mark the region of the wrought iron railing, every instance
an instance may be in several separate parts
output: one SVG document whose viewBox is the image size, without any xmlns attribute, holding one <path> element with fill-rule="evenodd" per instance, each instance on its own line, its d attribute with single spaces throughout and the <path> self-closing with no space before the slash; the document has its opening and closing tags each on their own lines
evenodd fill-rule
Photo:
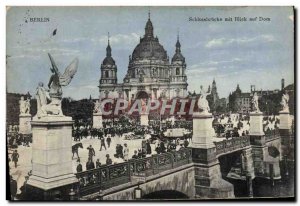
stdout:
<svg viewBox="0 0 300 206">
<path fill-rule="evenodd" d="M 214 143 L 216 147 L 216 155 L 224 154 L 228 152 L 236 150 L 241 149 L 250 145 L 250 137 L 248 136 L 242 136 L 238 137 L 234 137 L 230 139 L 224 139 L 223 141 L 215 142 Z"/>
<path fill-rule="evenodd" d="M 79 190 L 81 195 L 82 195 L 107 189 L 123 184 L 130 182 L 133 176 L 137 176 L 148 177 L 168 170 L 173 169 L 192 162 L 191 149 L 185 148 L 179 150 L 179 151 L 153 155 L 153 156 L 140 159 L 132 159 L 127 162 L 111 165 L 104 165 L 99 168 L 78 173 L 76 175 L 79 181 Z"/>
<path fill-rule="evenodd" d="M 265 141 L 268 142 L 278 138 L 280 138 L 280 134 L 278 133 L 279 134 L 275 133 L 273 134 L 271 134 L 265 135 Z"/>
</svg>

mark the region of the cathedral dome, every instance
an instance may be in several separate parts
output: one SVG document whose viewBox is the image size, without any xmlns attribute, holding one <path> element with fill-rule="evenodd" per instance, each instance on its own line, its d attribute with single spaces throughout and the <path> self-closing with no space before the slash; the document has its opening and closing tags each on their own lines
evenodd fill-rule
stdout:
<svg viewBox="0 0 300 206">
<path fill-rule="evenodd" d="M 161 44 L 159 43 L 157 38 L 150 38 L 144 37 L 138 45 L 137 45 L 132 54 L 132 57 L 134 60 L 139 59 L 148 59 L 152 58 L 160 60 L 167 60 L 167 53 Z"/>
<path fill-rule="evenodd" d="M 133 60 L 142 59 L 151 59 L 153 58 L 159 60 L 167 60 L 167 53 L 163 47 L 159 42 L 157 36 L 156 39 L 153 35 L 153 26 L 149 15 L 149 18 L 146 24 L 145 29 L 145 33 L 144 37 L 140 40 L 140 42 L 136 47 L 133 52 L 132 55 Z"/>
</svg>

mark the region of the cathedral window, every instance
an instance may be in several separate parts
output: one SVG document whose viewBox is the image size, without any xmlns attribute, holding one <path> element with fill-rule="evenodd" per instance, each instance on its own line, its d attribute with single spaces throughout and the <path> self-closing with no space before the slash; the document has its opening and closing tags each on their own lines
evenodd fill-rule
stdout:
<svg viewBox="0 0 300 206">
<path fill-rule="evenodd" d="M 108 78 L 109 76 L 109 75 L 108 71 L 105 71 L 105 78 Z"/>
<path fill-rule="evenodd" d="M 180 68 L 176 68 L 176 75 L 180 75 Z"/>
</svg>

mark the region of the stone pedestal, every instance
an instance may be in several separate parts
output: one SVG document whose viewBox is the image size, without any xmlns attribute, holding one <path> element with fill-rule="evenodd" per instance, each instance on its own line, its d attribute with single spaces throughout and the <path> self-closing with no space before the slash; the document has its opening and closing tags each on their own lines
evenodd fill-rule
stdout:
<svg viewBox="0 0 300 206">
<path fill-rule="evenodd" d="M 251 177 L 253 179 L 255 176 L 253 162 L 252 152 L 252 148 L 250 147 L 251 148 L 244 149 L 242 152 L 242 158 L 243 170 L 246 176 L 247 177 Z"/>
<path fill-rule="evenodd" d="M 97 128 L 98 129 L 103 128 L 103 123 L 102 114 L 100 113 L 93 113 L 93 128 Z"/>
<path fill-rule="evenodd" d="M 263 128 L 263 113 L 261 112 L 251 112 L 250 115 L 250 130 L 249 132 L 250 136 L 260 136 L 264 135 Z"/>
<path fill-rule="evenodd" d="M 290 115 L 288 111 L 280 111 L 279 114 L 280 122 L 279 129 L 282 130 L 290 130 L 291 128 L 291 120 Z"/>
<path fill-rule="evenodd" d="M 208 113 L 203 113 L 195 112 L 193 115 L 193 131 L 192 144 L 189 146 L 192 147 L 192 158 L 194 163 L 195 175 L 195 197 L 200 199 L 215 198 L 234 198 L 234 189 L 233 185 L 226 181 L 222 179 L 222 177 L 219 162 L 216 156 L 216 149 L 215 145 L 212 140 L 212 119 L 212 114 Z"/>
<path fill-rule="evenodd" d="M 140 116 L 140 122 L 142 126 L 148 126 L 149 124 L 149 117 L 148 119 L 149 113 L 142 113 Z"/>
<path fill-rule="evenodd" d="M 29 114 L 20 114 L 19 117 L 19 133 L 22 134 L 29 134 L 33 133 L 31 131 L 31 115 Z"/>
<path fill-rule="evenodd" d="M 279 128 L 281 140 L 281 156 L 284 157 L 286 156 L 289 160 L 294 160 L 294 140 L 295 136 L 292 133 L 292 119 L 291 119 L 289 111 L 280 111 L 279 114 L 280 121 Z"/>
<path fill-rule="evenodd" d="M 72 128 L 73 122 L 71 117 L 59 116 L 48 116 L 39 118 L 35 117 L 31 123 L 32 127 L 32 135 L 33 139 L 32 150 L 32 176 L 28 179 L 28 184 L 33 187 L 38 188 L 45 191 L 60 187 L 66 186 L 74 183 L 78 181 L 73 173 L 72 166 L 72 153 L 71 149 L 72 145 Z"/>
<path fill-rule="evenodd" d="M 193 114 L 193 132 L 192 143 L 191 147 L 196 148 L 204 148 L 206 149 L 215 147 L 215 146 L 212 140 L 212 114 L 208 113 L 203 114 L 203 113 L 196 112 L 194 113 Z"/>
<path fill-rule="evenodd" d="M 195 190 L 196 198 L 203 199 L 217 198 L 218 199 L 234 198 L 234 188 L 232 184 L 228 182 L 223 179 L 220 170 L 220 166 L 217 160 L 216 159 L 214 163 L 206 164 L 195 164 L 194 168 L 195 170 Z"/>
</svg>

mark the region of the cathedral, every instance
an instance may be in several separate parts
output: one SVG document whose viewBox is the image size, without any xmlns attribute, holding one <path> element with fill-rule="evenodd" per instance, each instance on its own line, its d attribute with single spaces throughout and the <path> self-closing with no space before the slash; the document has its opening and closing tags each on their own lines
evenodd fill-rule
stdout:
<svg viewBox="0 0 300 206">
<path fill-rule="evenodd" d="M 175 53 L 170 61 L 167 52 L 159 42 L 158 38 L 154 36 L 154 30 L 153 25 L 150 19 L 150 12 L 149 17 L 145 27 L 145 33 L 131 55 L 129 57 L 128 69 L 122 83 L 118 83 L 117 74 L 117 65 L 112 56 L 112 49 L 108 41 L 108 45 L 106 49 L 106 56 L 101 65 L 101 77 L 99 83 L 100 98 L 123 98 L 130 101 L 135 99 L 148 98 L 156 99 L 160 98 L 165 99 L 171 99 L 175 97 L 185 97 L 187 94 L 187 87 L 186 64 L 185 59 L 181 52 L 181 45 L 179 41 L 179 36 L 177 36 L 177 41 L 175 45 Z"/>
</svg>

